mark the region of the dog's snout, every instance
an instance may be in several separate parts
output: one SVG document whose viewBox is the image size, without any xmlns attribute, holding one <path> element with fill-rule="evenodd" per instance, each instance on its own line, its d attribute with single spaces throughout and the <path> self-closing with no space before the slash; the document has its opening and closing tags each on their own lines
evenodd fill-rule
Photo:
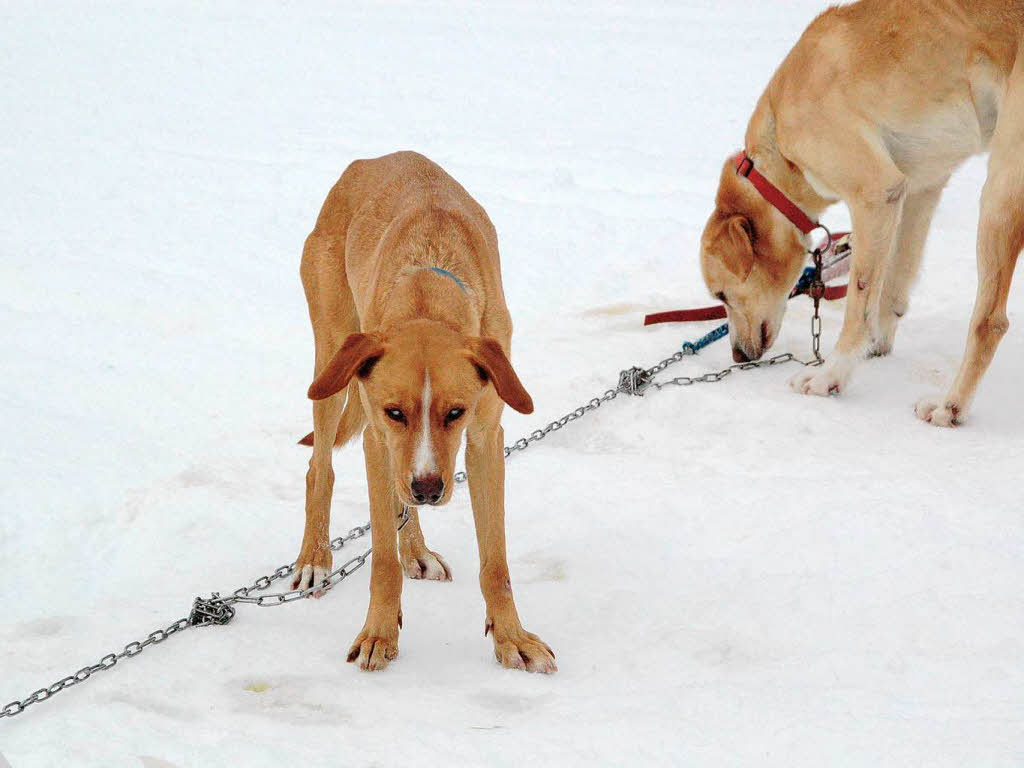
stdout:
<svg viewBox="0 0 1024 768">
<path fill-rule="evenodd" d="M 444 484 L 439 474 L 431 474 L 421 477 L 414 478 L 411 484 L 411 489 L 413 498 L 417 504 L 435 504 L 441 499 L 444 489 Z"/>
<path fill-rule="evenodd" d="M 748 356 L 743 350 L 738 347 L 733 346 L 732 351 L 732 355 L 734 362 L 739 363 L 743 363 L 751 361 Z"/>
</svg>

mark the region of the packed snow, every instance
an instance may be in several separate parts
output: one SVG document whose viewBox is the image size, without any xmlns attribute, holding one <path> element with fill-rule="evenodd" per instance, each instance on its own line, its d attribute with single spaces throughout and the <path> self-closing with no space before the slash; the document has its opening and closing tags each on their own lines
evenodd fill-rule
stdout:
<svg viewBox="0 0 1024 768">
<path fill-rule="evenodd" d="M 506 437 L 516 439 L 614 385 L 620 368 L 653 364 L 713 325 L 641 327 L 644 312 L 707 304 L 696 253 L 723 157 L 740 147 L 749 113 L 772 72 L 823 2 L 590 2 L 586 4 L 424 2 L 3 4 L 0 55 L 0 286 L 0 555 L 5 581 L 0 619 L 0 707 L 184 616 L 194 595 L 231 590 L 295 558 L 300 544 L 307 449 L 294 444 L 311 426 L 312 339 L 297 270 L 301 247 L 328 190 L 349 161 L 409 147 L 436 159 L 486 207 L 499 232 L 517 370 L 537 404 L 532 417 L 505 411 Z M 554 647 L 560 671 L 547 677 L 500 669 L 484 632 L 469 495 L 422 515 L 427 540 L 453 567 L 453 583 L 406 581 L 400 659 L 382 673 L 362 673 L 343 659 L 366 614 L 368 568 L 323 598 L 265 610 L 241 605 L 231 625 L 188 631 L 0 724 L 0 754 L 13 766 L 515 765 L 1004 766 L 1024 763 L 1024 529 L 1018 481 L 1024 448 L 1022 291 L 1010 294 L 1010 326 L 967 424 L 956 430 L 933 429 L 913 417 L 915 399 L 944 389 L 961 355 L 975 290 L 974 237 L 985 158 L 975 158 L 953 177 L 935 220 L 922 277 L 891 357 L 865 363 L 841 399 L 799 397 L 785 387 L 792 365 L 613 403 L 510 460 L 506 484 L 510 567 L 522 621 Z M 362 451 L 354 444 L 335 454 L 334 536 L 368 519 Z M 809 355 L 809 300 L 794 300 L 775 351 Z M 731 362 L 725 341 L 672 368 L 673 375 L 706 373 Z M 824 308 L 825 348 L 838 336 L 842 304 Z M 842 227 L 848 214 L 837 206 L 825 221 Z"/>
</svg>

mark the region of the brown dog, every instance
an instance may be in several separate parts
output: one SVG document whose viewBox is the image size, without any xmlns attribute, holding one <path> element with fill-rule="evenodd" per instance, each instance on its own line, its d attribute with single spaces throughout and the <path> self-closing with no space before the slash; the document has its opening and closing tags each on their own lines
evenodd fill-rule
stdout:
<svg viewBox="0 0 1024 768">
<path fill-rule="evenodd" d="M 513 601 L 505 547 L 503 432 L 500 423 L 503 401 L 521 413 L 532 413 L 533 404 L 508 361 L 512 324 L 503 297 L 496 232 L 486 213 L 455 180 L 427 158 L 409 151 L 351 163 L 330 192 L 304 248 L 301 272 L 315 337 L 315 378 L 309 389 L 314 415 L 313 451 L 306 482 L 306 525 L 293 586 L 302 589 L 320 582 L 331 569 L 328 528 L 333 481 L 332 449 L 362 432 L 369 491 L 373 550 L 369 607 L 365 624 L 347 655 L 363 669 L 383 669 L 398 653 L 403 568 L 411 578 L 451 579 L 444 560 L 426 547 L 415 506 L 446 504 L 452 495 L 455 458 L 465 431 L 467 472 L 480 556 L 480 583 L 486 605 L 485 633 L 492 632 L 495 654 L 503 666 L 541 672 L 555 672 L 554 655 L 545 643 L 522 627 Z M 396 534 L 403 507 L 409 507 L 409 522 Z"/>
<path fill-rule="evenodd" d="M 982 195 L 977 247 L 979 285 L 964 360 L 947 396 L 923 398 L 915 406 L 918 417 L 935 425 L 952 426 L 961 422 L 1008 323 L 1005 310 L 1012 273 L 1024 240 L 1024 2 L 999 0 L 863 0 L 823 12 L 809 27 L 780 66 L 758 104 L 747 129 L 745 149 L 755 168 L 814 221 L 832 202 L 845 201 L 852 216 L 854 255 L 844 325 L 834 352 L 821 369 L 801 372 L 789 382 L 797 392 L 821 395 L 840 393 L 863 354 L 885 355 L 891 350 L 899 319 L 908 309 L 908 291 L 917 273 L 932 214 L 952 170 L 969 156 L 991 148 L 988 177 Z M 786 299 L 804 263 L 809 240 L 738 171 L 731 159 L 722 171 L 715 209 L 702 235 L 702 269 L 708 289 L 727 304 L 735 360 L 758 359 L 775 339 L 786 307 Z"/>
</svg>

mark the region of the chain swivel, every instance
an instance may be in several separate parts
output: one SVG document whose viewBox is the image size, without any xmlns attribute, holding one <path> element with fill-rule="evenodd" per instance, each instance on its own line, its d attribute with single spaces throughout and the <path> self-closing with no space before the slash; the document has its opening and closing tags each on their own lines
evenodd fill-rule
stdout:
<svg viewBox="0 0 1024 768">
<path fill-rule="evenodd" d="M 816 270 L 817 274 L 810 284 L 807 293 L 815 302 L 819 302 L 825 295 L 825 284 L 820 276 L 820 270 Z"/>
<path fill-rule="evenodd" d="M 195 597 L 188 619 L 188 625 L 194 627 L 205 626 L 213 624 L 224 625 L 231 621 L 235 614 L 235 610 L 230 603 L 221 598 L 219 593 L 213 592 L 210 598 Z"/>
<path fill-rule="evenodd" d="M 653 374 L 646 369 L 635 366 L 620 372 L 619 380 L 617 391 L 629 395 L 642 397 L 646 389 L 652 385 L 653 381 Z"/>
</svg>

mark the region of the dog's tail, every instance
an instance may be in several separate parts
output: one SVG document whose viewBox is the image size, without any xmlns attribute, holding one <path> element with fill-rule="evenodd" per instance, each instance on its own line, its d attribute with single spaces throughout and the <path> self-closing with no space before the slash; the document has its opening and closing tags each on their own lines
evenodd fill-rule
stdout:
<svg viewBox="0 0 1024 768">
<path fill-rule="evenodd" d="M 339 447 L 345 444 L 362 431 L 366 423 L 366 419 L 355 380 L 348 385 L 346 392 L 346 400 L 340 423 L 335 437 L 334 446 Z M 314 446 L 314 432 L 310 433 L 298 441 L 298 444 L 306 446 Z"/>
</svg>

